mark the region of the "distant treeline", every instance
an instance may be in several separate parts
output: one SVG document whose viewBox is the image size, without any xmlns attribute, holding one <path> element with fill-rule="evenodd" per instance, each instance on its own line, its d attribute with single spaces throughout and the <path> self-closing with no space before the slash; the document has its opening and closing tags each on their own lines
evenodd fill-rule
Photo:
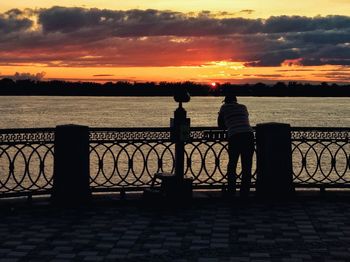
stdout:
<svg viewBox="0 0 350 262">
<path fill-rule="evenodd" d="M 263 83 L 249 84 L 231 84 L 229 83 L 212 85 L 208 85 L 191 82 L 178 82 L 180 83 L 164 82 L 157 83 L 151 82 L 142 83 L 118 82 L 109 82 L 105 83 L 85 82 L 47 81 L 19 80 L 15 81 L 8 78 L 4 78 L 0 80 L 0 95 L 44 95 L 67 96 L 172 96 L 178 91 L 186 90 L 193 96 L 221 96 L 230 93 L 240 96 L 318 96 L 341 97 L 350 97 L 350 84 L 342 85 L 323 83 L 318 85 L 312 84 L 293 82 L 286 83 L 282 82 L 277 82 L 276 84 L 268 85 Z"/>
</svg>

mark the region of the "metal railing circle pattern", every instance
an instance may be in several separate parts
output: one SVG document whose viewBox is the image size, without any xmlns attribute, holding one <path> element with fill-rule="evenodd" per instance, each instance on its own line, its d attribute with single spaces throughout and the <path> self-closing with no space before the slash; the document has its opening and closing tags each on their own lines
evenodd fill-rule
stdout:
<svg viewBox="0 0 350 262">
<path fill-rule="evenodd" d="M 42 194 L 46 194 L 51 190 L 53 183 L 54 142 L 54 129 L 48 128 L 41 128 L 37 129 L 6 129 L 0 130 L 0 196 L 15 195 Z"/>
<path fill-rule="evenodd" d="M 149 187 L 155 173 L 162 172 L 173 173 L 175 164 L 175 146 L 171 139 L 171 128 L 90 128 L 90 185 L 93 191 L 135 190 Z M 0 197 L 16 195 L 48 194 L 52 188 L 53 178 L 54 142 L 55 128 L 41 128 L 39 129 L 6 129 L 0 130 Z M 293 169 L 293 182 L 296 187 L 350 187 L 350 128 L 333 128 L 291 127 Z M 222 188 L 227 182 L 226 172 L 228 160 L 226 132 L 215 127 L 192 127 L 190 133 L 190 139 L 185 145 L 185 176 L 193 179 L 194 188 Z M 257 175 L 256 158 L 254 154 L 253 169 L 253 184 Z"/>
</svg>

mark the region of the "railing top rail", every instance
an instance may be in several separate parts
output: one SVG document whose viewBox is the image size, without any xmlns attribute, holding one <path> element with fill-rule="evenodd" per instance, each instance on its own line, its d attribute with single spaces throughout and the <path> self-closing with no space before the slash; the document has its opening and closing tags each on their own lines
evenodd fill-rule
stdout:
<svg viewBox="0 0 350 262">
<path fill-rule="evenodd" d="M 53 143 L 54 141 L 55 132 L 55 128 L 22 128 L 20 129 L 0 129 L 0 145 L 26 144 L 29 143 L 33 144 L 34 143 Z"/>
<path fill-rule="evenodd" d="M 143 141 L 152 142 L 157 141 L 166 142 L 170 142 L 171 130 L 170 128 L 162 128 L 164 127 L 158 128 L 147 127 L 143 128 L 89 128 L 90 134 L 90 142 L 95 143 L 101 143 L 128 142 L 126 143 L 133 142 L 145 142 Z"/>
<path fill-rule="evenodd" d="M 150 141 L 156 141 L 171 142 L 171 127 L 136 127 L 124 128 L 102 127 L 88 128 L 90 129 L 90 141 L 99 143 L 121 141 L 125 142 Z M 19 143 L 28 143 L 45 142 L 52 143 L 54 139 L 55 128 L 24 128 L 16 129 L 12 128 L 10 129 L 0 129 L 0 144 Z M 291 127 L 292 135 L 292 140 L 299 141 L 309 140 L 310 141 L 315 141 L 350 140 L 350 127 Z M 206 127 L 190 127 L 190 140 L 193 141 L 204 141 L 202 140 L 213 141 L 226 140 L 226 131 L 216 126 L 210 126 Z"/>
<path fill-rule="evenodd" d="M 332 141 L 350 141 L 350 128 L 344 127 L 335 127 L 331 128 L 327 127 L 293 127 L 291 128 L 292 134 L 292 140 L 295 141 L 314 141 L 318 142 L 321 141 L 327 142 Z"/>
</svg>

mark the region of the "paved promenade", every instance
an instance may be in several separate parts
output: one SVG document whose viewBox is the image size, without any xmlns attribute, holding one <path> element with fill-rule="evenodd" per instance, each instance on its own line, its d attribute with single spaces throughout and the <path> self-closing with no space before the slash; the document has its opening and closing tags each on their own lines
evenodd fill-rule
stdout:
<svg viewBox="0 0 350 262">
<path fill-rule="evenodd" d="M 255 198 L 245 203 L 239 200 L 233 202 L 225 201 L 221 198 L 195 200 L 185 208 L 166 208 L 145 206 L 141 200 L 132 201 L 96 200 L 92 206 L 70 209 L 56 208 L 40 202 L 34 203 L 30 206 L 26 204 L 5 204 L 0 202 L 0 261 L 185 261 L 213 262 L 221 261 L 350 261 L 350 198 L 324 199 L 319 198 L 303 198 L 293 201 L 276 203 L 259 201 Z"/>
</svg>

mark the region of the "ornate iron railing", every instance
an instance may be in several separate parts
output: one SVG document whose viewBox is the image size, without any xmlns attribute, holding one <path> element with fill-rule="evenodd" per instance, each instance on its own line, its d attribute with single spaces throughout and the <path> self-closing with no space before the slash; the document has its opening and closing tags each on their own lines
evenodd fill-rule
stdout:
<svg viewBox="0 0 350 262">
<path fill-rule="evenodd" d="M 174 168 L 174 145 L 170 139 L 170 128 L 92 128 L 90 131 L 90 168 L 91 188 L 96 191 L 110 190 L 124 188 L 131 190 L 150 185 L 155 172 L 173 172 Z"/>
<path fill-rule="evenodd" d="M 185 147 L 185 175 L 192 178 L 194 186 L 198 188 L 222 188 L 227 182 L 227 177 L 228 151 L 227 132 L 216 127 L 196 127 L 191 129 L 190 136 L 190 140 Z M 252 172 L 253 174 L 252 183 L 254 184 L 256 180 L 256 151 L 253 157 L 253 168 Z M 237 170 L 238 176 L 237 183 L 239 184 L 241 180 L 241 167 L 238 163 Z"/>
<path fill-rule="evenodd" d="M 150 185 L 155 172 L 174 172 L 175 153 L 175 146 L 171 139 L 170 128 L 90 128 L 90 185 L 93 191 L 139 190 Z M 50 128 L 42 129 L 8 129 L 0 130 L 0 197 L 5 196 L 44 194 L 49 194 L 52 188 L 54 152 L 54 137 L 55 129 Z M 350 128 L 316 128 L 292 127 L 292 146 L 294 183 L 295 187 L 350 187 Z M 226 132 L 214 127 L 191 127 L 190 139 L 185 146 L 185 176 L 193 178 L 194 188 L 222 188 L 226 183 L 226 169 L 228 161 Z M 253 185 L 256 177 L 256 163 L 254 154 L 253 169 Z"/>
<path fill-rule="evenodd" d="M 92 129 L 91 137 L 97 138 L 93 141 L 92 152 L 95 156 L 95 171 L 90 174 L 95 174 L 92 178 L 93 182 L 92 187 L 96 189 L 103 189 L 103 187 L 145 187 L 150 185 L 154 173 L 161 172 L 174 172 L 174 145 L 170 139 L 170 128 L 137 129 Z M 322 128 L 294 127 L 292 132 L 293 181 L 296 187 L 350 187 L 350 156 L 349 128 Z M 226 132 L 215 127 L 191 127 L 190 140 L 185 147 L 185 176 L 193 178 L 195 188 L 219 188 L 226 184 L 226 171 L 228 160 Z M 254 154 L 252 183 L 255 184 L 257 171 L 256 166 L 256 154 Z M 124 163 L 124 169 L 120 169 L 120 163 Z M 108 157 L 114 160 L 105 161 Z M 104 170 L 109 171 L 107 176 Z M 109 139 L 101 139 L 102 136 Z"/>
<path fill-rule="evenodd" d="M 296 187 L 350 187 L 350 128 L 316 128 L 294 127 L 292 130 L 292 143 L 293 169 L 294 177 L 293 181 Z"/>
<path fill-rule="evenodd" d="M 174 172 L 175 155 L 174 150 L 175 145 L 170 138 L 170 128 L 151 128 L 107 129 L 95 128 L 90 130 L 90 141 L 91 187 L 95 190 L 106 190 L 117 187 L 122 188 L 137 188 L 150 186 L 155 173 L 164 172 Z M 226 132 L 216 128 L 191 128 L 190 137 L 190 141 L 185 144 L 185 176 L 193 179 L 194 188 L 207 188 L 222 187 L 226 182 L 226 169 L 228 161 L 227 145 L 226 141 Z M 254 171 L 254 179 L 256 175 Z"/>
<path fill-rule="evenodd" d="M 0 196 L 14 196 L 40 194 L 48 194 L 52 188 L 53 166 L 54 144 L 54 129 L 44 128 L 38 129 L 6 129 L 0 130 Z"/>
</svg>

